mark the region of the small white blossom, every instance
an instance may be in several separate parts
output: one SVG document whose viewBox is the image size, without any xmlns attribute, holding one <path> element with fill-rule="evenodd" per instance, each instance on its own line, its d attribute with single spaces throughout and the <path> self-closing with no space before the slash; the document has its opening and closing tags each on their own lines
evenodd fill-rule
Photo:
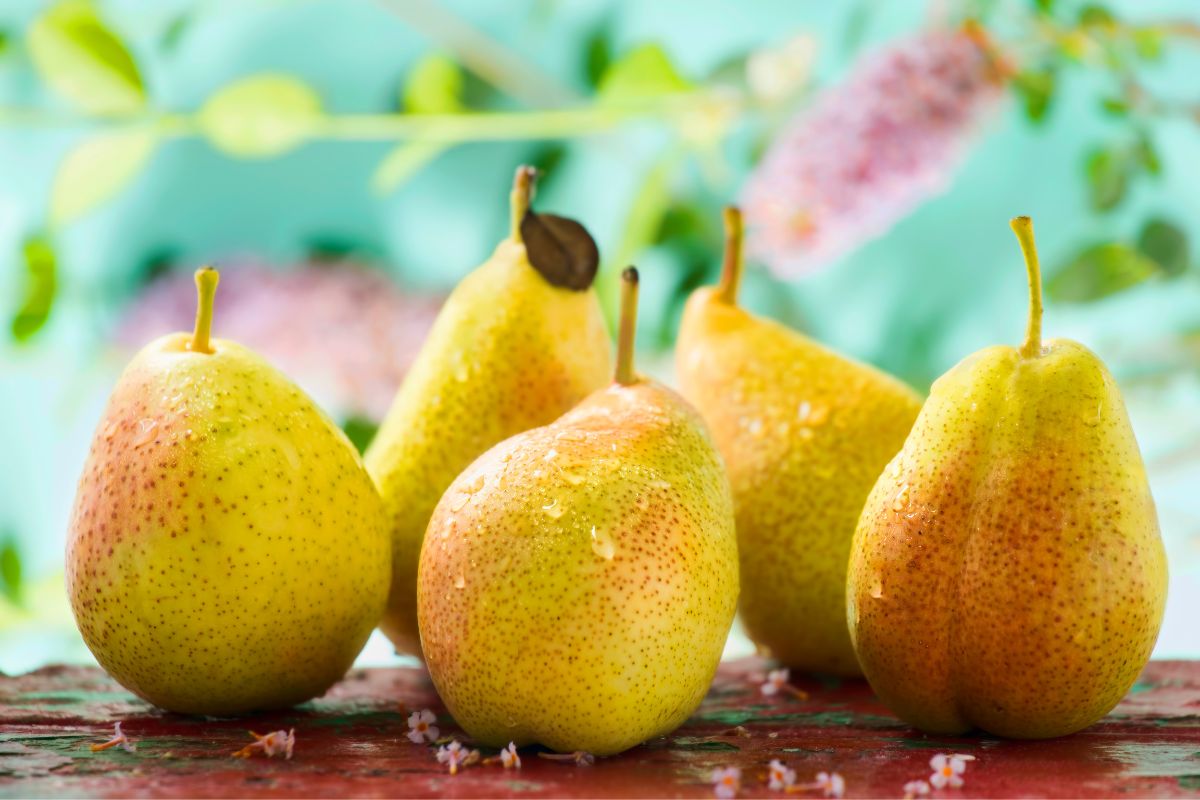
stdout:
<svg viewBox="0 0 1200 800">
<path fill-rule="evenodd" d="M 508 746 L 500 751 L 499 756 L 504 769 L 521 768 L 521 760 L 517 752 L 516 743 L 510 742 Z"/>
<path fill-rule="evenodd" d="M 960 788 L 964 782 L 962 775 L 965 771 L 967 761 L 974 760 L 974 756 L 961 754 L 937 754 L 930 760 L 930 766 L 934 770 L 928 782 L 935 788 L 940 789 L 947 787 L 954 788 Z"/>
<path fill-rule="evenodd" d="M 724 800 L 736 797 L 740 789 L 741 770 L 735 766 L 715 769 L 712 774 L 712 780 L 715 796 Z"/>
<path fill-rule="evenodd" d="M 117 746 L 129 752 L 135 752 L 136 746 L 126 737 L 121 728 L 122 723 L 118 721 L 114 726 L 114 734 L 111 739 L 103 743 L 91 745 L 91 752 L 98 752 Z"/>
<path fill-rule="evenodd" d="M 773 696 L 777 694 L 787 686 L 790 678 L 790 671 L 785 668 L 770 671 L 765 682 L 761 686 L 761 693 L 768 696 Z"/>
<path fill-rule="evenodd" d="M 845 790 L 845 783 L 843 777 L 837 772 L 829 773 L 821 772 L 816 775 L 816 787 L 822 791 L 825 797 L 832 798 L 841 798 Z"/>
<path fill-rule="evenodd" d="M 918 797 L 922 797 L 929 794 L 931 789 L 929 783 L 923 780 L 914 780 L 906 783 L 903 788 L 905 800 L 913 800 Z"/>
<path fill-rule="evenodd" d="M 465 748 L 457 740 L 453 740 L 447 745 L 439 748 L 436 755 L 438 762 L 447 765 L 450 774 L 454 775 L 458 772 L 459 768 L 468 766 L 479 761 L 479 752 L 475 750 L 469 750 Z"/>
<path fill-rule="evenodd" d="M 769 788 L 774 791 L 787 791 L 796 783 L 796 772 L 792 769 L 786 767 L 781 761 L 774 759 L 769 763 Z"/>
<path fill-rule="evenodd" d="M 233 754 L 234 757 L 249 758 L 256 752 L 260 752 L 269 758 L 278 755 L 283 755 L 288 761 L 292 758 L 295 742 L 295 732 L 293 728 L 287 731 L 281 730 L 262 735 L 250 730 L 250 734 L 256 740 Z"/>
<path fill-rule="evenodd" d="M 407 719 L 409 730 L 407 737 L 414 743 L 419 744 L 436 741 L 440 733 L 435 724 L 436 718 L 432 711 L 425 709 L 420 711 L 414 711 Z"/>
<path fill-rule="evenodd" d="M 790 684 L 790 670 L 786 668 L 769 671 L 766 681 L 759 687 L 764 696 L 774 696 L 781 693 L 789 694 L 798 699 L 804 700 L 808 698 L 807 693 L 795 687 Z"/>
</svg>

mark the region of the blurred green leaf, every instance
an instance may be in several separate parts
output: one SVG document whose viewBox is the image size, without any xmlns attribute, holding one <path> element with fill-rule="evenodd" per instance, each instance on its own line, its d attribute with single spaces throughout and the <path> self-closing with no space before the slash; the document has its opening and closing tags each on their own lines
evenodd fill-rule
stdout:
<svg viewBox="0 0 1200 800">
<path fill-rule="evenodd" d="M 41 236 L 29 238 L 23 246 L 23 265 L 26 273 L 22 301 L 11 322 L 12 337 L 19 342 L 27 341 L 46 324 L 58 291 L 56 256 L 49 240 Z"/>
<path fill-rule="evenodd" d="M 174 50 L 182 40 L 193 20 L 193 10 L 185 10 L 175 15 L 163 30 L 160 41 L 160 46 L 167 51 Z"/>
<path fill-rule="evenodd" d="M 376 434 L 379 426 L 376 422 L 361 417 L 353 416 L 343 422 L 342 428 L 346 435 L 360 453 L 364 452 Z"/>
<path fill-rule="evenodd" d="M 1078 21 L 1081 26 L 1086 27 L 1111 27 L 1115 22 L 1115 18 L 1110 9 L 1103 5 L 1095 3 L 1090 3 L 1082 6 L 1078 14 Z"/>
<path fill-rule="evenodd" d="M 1014 89 L 1021 98 L 1026 116 L 1032 121 L 1039 122 L 1044 119 L 1053 99 L 1057 83 L 1055 71 L 1049 69 L 1023 71 L 1015 77 L 1012 84 Z"/>
<path fill-rule="evenodd" d="M 1062 268 L 1056 272 L 1046 285 L 1047 295 L 1054 300 L 1067 303 L 1090 302 L 1107 297 L 1142 283 L 1160 272 L 1157 264 L 1128 245 L 1117 242 L 1107 242 L 1084 249 Z"/>
<path fill-rule="evenodd" d="M 1136 160 L 1137 165 L 1143 168 L 1152 175 L 1160 175 L 1162 170 L 1162 163 L 1155 144 L 1147 132 L 1141 131 L 1133 149 L 1133 155 Z"/>
<path fill-rule="evenodd" d="M 419 61 L 407 77 L 402 92 L 403 107 L 406 112 L 417 114 L 450 114 L 459 112 L 464 108 L 462 100 L 464 85 L 464 76 L 458 64 L 446 55 L 434 53 L 426 56 Z"/>
<path fill-rule="evenodd" d="M 1086 161 L 1086 174 L 1090 206 L 1096 211 L 1107 211 L 1118 205 L 1125 196 L 1128 186 L 1131 160 L 1126 150 L 1118 148 L 1099 148 L 1091 152 Z"/>
<path fill-rule="evenodd" d="M 63 225 L 71 222 L 112 198 L 134 179 L 153 153 L 157 143 L 156 131 L 146 126 L 139 126 L 96 135 L 84 141 L 68 152 L 58 167 L 52 189 L 50 204 L 50 216 L 53 225 Z"/>
<path fill-rule="evenodd" d="M 9 37 L 8 33 L 4 31 L 0 31 L 0 56 L 3 56 L 7 51 L 9 47 Z"/>
<path fill-rule="evenodd" d="M 611 64 L 613 56 L 611 40 L 611 33 L 606 25 L 595 30 L 588 37 L 583 48 L 584 58 L 584 76 L 588 86 L 595 88 L 599 86 Z"/>
<path fill-rule="evenodd" d="M 659 45 L 651 43 L 642 45 L 628 52 L 608 67 L 601 80 L 598 95 L 601 102 L 611 104 L 627 104 L 652 100 L 670 94 L 688 91 L 693 85 L 679 75 L 666 53 Z"/>
<path fill-rule="evenodd" d="M 414 175 L 422 168 L 451 147 L 447 143 L 432 141 L 413 141 L 399 144 L 388 153 L 372 175 L 371 182 L 372 191 L 380 195 L 389 194 Z"/>
<path fill-rule="evenodd" d="M 92 3 L 81 0 L 68 0 L 54 4 L 33 22 L 28 35 L 28 44 L 34 65 L 42 79 L 57 92 L 86 112 L 99 115 L 128 114 L 141 110 L 145 104 L 145 91 L 137 66 L 124 43 L 98 16 Z"/>
<path fill-rule="evenodd" d="M 1033 0 L 1033 4 L 1036 10 L 1045 14 L 1049 14 L 1053 12 L 1055 4 L 1054 0 Z"/>
<path fill-rule="evenodd" d="M 1116 97 L 1109 97 L 1101 99 L 1101 108 L 1107 113 L 1113 116 L 1123 117 L 1128 115 L 1130 108 L 1128 103 L 1124 99 Z"/>
<path fill-rule="evenodd" d="M 1137 248 L 1141 253 L 1155 262 L 1167 276 L 1177 276 L 1186 271 L 1190 261 L 1190 250 L 1188 238 L 1185 231 L 1170 221 L 1162 218 L 1152 218 L 1144 224 L 1138 236 Z"/>
<path fill-rule="evenodd" d="M 239 157 L 257 158 L 278 156 L 300 145 L 311 133 L 322 118 L 321 101 L 315 90 L 305 82 L 284 74 L 263 73 L 242 79 L 222 88 L 207 100 L 198 114 L 198 123 L 203 133 L 215 146 L 229 154 Z"/>
<path fill-rule="evenodd" d="M 10 535 L 0 546 L 0 592 L 14 604 L 20 604 L 23 594 L 22 568 L 19 551 L 17 549 L 15 539 Z"/>
<path fill-rule="evenodd" d="M 1148 61 L 1156 61 L 1162 57 L 1164 45 L 1164 37 L 1160 30 L 1149 28 L 1135 28 L 1132 34 L 1132 39 L 1135 53 L 1142 59 Z"/>
</svg>

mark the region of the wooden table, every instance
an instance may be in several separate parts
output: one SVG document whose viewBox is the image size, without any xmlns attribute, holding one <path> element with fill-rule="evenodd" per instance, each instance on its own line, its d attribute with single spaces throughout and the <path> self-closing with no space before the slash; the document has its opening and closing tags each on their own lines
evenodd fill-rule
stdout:
<svg viewBox="0 0 1200 800">
<path fill-rule="evenodd" d="M 539 759 L 533 747 L 522 752 L 523 766 L 518 772 L 493 765 L 474 765 L 452 776 L 436 760 L 434 746 L 410 743 L 404 710 L 433 709 L 444 734 L 463 736 L 444 712 L 423 669 L 355 670 L 325 697 L 292 711 L 235 719 L 197 719 L 160 712 L 130 695 L 95 668 L 51 667 L 22 676 L 0 678 L 0 796 L 202 796 L 713 797 L 711 774 L 716 767 L 738 766 L 743 772 L 741 796 L 771 796 L 765 784 L 767 762 L 777 757 L 797 771 L 799 782 L 811 781 L 819 771 L 836 771 L 844 777 L 847 797 L 901 797 L 906 781 L 930 777 L 929 758 L 940 753 L 972 753 L 963 788 L 935 791 L 931 797 L 1200 797 L 1200 662 L 1153 662 L 1122 704 L 1105 720 L 1075 736 L 1043 742 L 1003 741 L 988 737 L 934 738 L 916 732 L 889 715 L 861 681 L 800 679 L 795 682 L 810 698 L 761 694 L 765 665 L 755 659 L 724 664 L 703 707 L 677 732 L 590 767 Z M 249 741 L 248 728 L 261 732 L 295 727 L 295 758 L 234 758 L 230 755 Z M 108 739 L 116 720 L 138 747 L 133 754 L 118 748 L 92 753 L 89 745 Z M 793 797 L 821 796 L 814 790 Z"/>
</svg>

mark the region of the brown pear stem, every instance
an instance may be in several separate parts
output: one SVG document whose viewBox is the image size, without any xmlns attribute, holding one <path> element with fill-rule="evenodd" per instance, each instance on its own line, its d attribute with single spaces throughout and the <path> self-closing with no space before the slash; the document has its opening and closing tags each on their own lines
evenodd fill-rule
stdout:
<svg viewBox="0 0 1200 800">
<path fill-rule="evenodd" d="M 736 305 L 744 265 L 743 248 L 743 221 L 740 209 L 734 206 L 727 206 L 723 212 L 725 235 L 725 244 L 722 270 L 716 293 L 719 299 L 731 305 Z"/>
<path fill-rule="evenodd" d="M 1041 332 L 1043 312 L 1042 289 L 1040 267 L 1034 236 L 1032 219 L 1027 216 L 1017 216 L 1010 221 L 1010 226 L 1016 235 L 1023 253 L 1027 271 L 1030 299 L 1029 314 L 1025 339 L 1020 349 L 1021 356 L 1033 358 L 1041 354 L 1042 346 Z"/>
<path fill-rule="evenodd" d="M 517 243 L 522 243 L 520 225 L 530 206 L 537 175 L 537 171 L 533 166 L 523 165 L 517 168 L 510 197 L 511 228 L 510 235 L 512 240 Z"/>
<path fill-rule="evenodd" d="M 219 279 L 219 272 L 208 265 L 197 270 L 194 275 L 198 294 L 197 311 L 193 336 L 188 348 L 194 352 L 211 353 L 210 338 L 215 294 Z"/>
<path fill-rule="evenodd" d="M 620 312 L 615 379 L 618 384 L 629 386 L 637 381 L 634 369 L 634 345 L 636 329 L 637 302 L 639 278 L 637 269 L 631 266 L 624 270 L 621 276 L 622 284 L 621 289 Z"/>
</svg>

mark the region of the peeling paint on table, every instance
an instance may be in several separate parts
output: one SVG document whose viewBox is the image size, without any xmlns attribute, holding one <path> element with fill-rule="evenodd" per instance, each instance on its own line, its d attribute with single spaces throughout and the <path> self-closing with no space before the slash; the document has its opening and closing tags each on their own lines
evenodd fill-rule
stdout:
<svg viewBox="0 0 1200 800">
<path fill-rule="evenodd" d="M 1074 736 L 1039 742 L 1005 741 L 985 736 L 928 737 L 901 723 L 880 704 L 863 682 L 799 678 L 794 682 L 809 698 L 760 693 L 767 665 L 750 658 L 723 665 L 701 709 L 677 732 L 591 766 L 539 759 L 533 747 L 522 752 L 522 770 L 475 764 L 451 777 L 436 759 L 434 746 L 410 743 L 405 712 L 430 707 L 443 734 L 466 740 L 442 707 L 423 669 L 355 670 L 324 697 L 292 710 L 233 719 L 202 719 L 161 712 L 127 693 L 96 668 L 51 667 L 17 677 L 0 677 L 0 797 L 90 796 L 223 797 L 233 796 L 712 797 L 711 773 L 716 767 L 737 766 L 743 770 L 742 797 L 768 796 L 765 771 L 772 757 L 784 761 L 806 783 L 819 771 L 838 771 L 846 780 L 846 797 L 901 797 L 906 781 L 929 778 L 929 759 L 938 752 L 973 754 L 962 789 L 934 790 L 933 798 L 1002 797 L 1200 797 L 1200 662 L 1152 662 L 1121 705 L 1103 721 Z M 248 731 L 297 730 L 293 760 L 231 757 L 251 740 Z M 132 754 L 117 747 L 93 753 L 89 746 L 109 739 L 116 720 L 138 748 Z"/>
</svg>

